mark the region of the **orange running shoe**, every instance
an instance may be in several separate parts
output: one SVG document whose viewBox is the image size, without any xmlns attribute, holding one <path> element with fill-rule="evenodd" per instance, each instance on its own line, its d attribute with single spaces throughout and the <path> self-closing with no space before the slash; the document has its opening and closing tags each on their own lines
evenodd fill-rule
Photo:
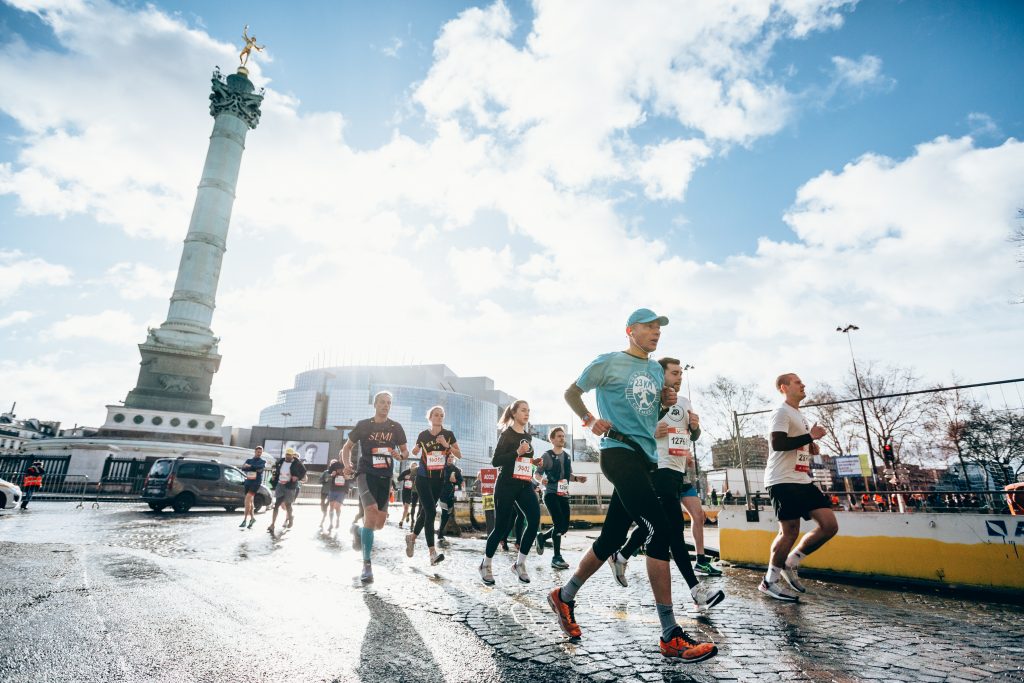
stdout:
<svg viewBox="0 0 1024 683">
<path fill-rule="evenodd" d="M 556 586 L 548 595 L 548 604 L 558 617 L 560 627 L 570 638 L 580 638 L 582 634 L 581 630 L 575 619 L 574 612 L 575 602 L 566 602 L 561 599 L 560 592 L 560 588 Z"/>
<path fill-rule="evenodd" d="M 699 662 L 713 657 L 718 654 L 717 646 L 712 643 L 701 643 L 696 641 L 690 636 L 677 626 L 668 641 L 662 638 L 659 641 L 661 654 L 667 657 L 678 657 L 683 661 L 689 663 Z"/>
</svg>

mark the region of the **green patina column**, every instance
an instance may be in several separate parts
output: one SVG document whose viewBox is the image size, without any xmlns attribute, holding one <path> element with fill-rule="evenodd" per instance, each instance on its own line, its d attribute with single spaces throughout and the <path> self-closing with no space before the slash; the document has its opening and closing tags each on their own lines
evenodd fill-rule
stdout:
<svg viewBox="0 0 1024 683">
<path fill-rule="evenodd" d="M 214 123 L 207 154 L 166 320 L 157 328 L 150 328 L 145 342 L 139 345 L 142 359 L 137 385 L 127 396 L 123 407 L 210 415 L 212 411 L 210 388 L 213 374 L 218 370 L 221 358 L 211 324 L 239 170 L 247 132 L 258 125 L 263 94 L 256 91 L 243 66 L 224 79 L 218 68 L 213 75 L 210 108 Z"/>
</svg>

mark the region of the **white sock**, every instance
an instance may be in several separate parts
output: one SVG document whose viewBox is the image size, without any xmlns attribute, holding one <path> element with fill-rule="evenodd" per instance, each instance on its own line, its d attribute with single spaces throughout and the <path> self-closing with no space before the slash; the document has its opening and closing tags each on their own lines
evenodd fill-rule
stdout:
<svg viewBox="0 0 1024 683">
<path fill-rule="evenodd" d="M 627 563 L 627 559 L 619 552 L 617 550 L 614 554 L 614 561 L 618 563 L 623 564 Z"/>
<path fill-rule="evenodd" d="M 780 577 L 782 569 L 770 564 L 766 573 L 766 577 L 765 579 L 767 583 L 771 583 L 777 581 Z"/>
<path fill-rule="evenodd" d="M 517 559 L 517 563 L 521 566 L 525 566 L 527 555 L 521 552 L 520 552 Z"/>
<path fill-rule="evenodd" d="M 800 565 L 801 562 L 807 555 L 798 551 L 792 551 L 787 558 L 785 564 L 786 568 L 793 569 L 797 569 Z"/>
<path fill-rule="evenodd" d="M 483 566 L 486 568 L 491 568 L 492 564 L 492 558 L 485 557 L 483 561 Z"/>
</svg>

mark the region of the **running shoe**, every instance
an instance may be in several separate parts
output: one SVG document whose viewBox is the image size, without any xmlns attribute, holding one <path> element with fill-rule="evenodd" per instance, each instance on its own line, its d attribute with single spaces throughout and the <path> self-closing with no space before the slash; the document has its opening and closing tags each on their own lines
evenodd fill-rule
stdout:
<svg viewBox="0 0 1024 683">
<path fill-rule="evenodd" d="M 690 589 L 691 594 L 695 602 L 698 607 L 705 610 L 713 607 L 721 602 L 725 599 L 725 595 L 723 591 L 719 589 L 714 589 L 702 583 L 699 583 Z"/>
<path fill-rule="evenodd" d="M 628 587 L 628 583 L 626 577 L 626 573 L 627 561 L 620 562 L 617 559 L 620 555 L 617 551 L 607 558 L 607 562 L 611 569 L 618 584 L 623 587 Z"/>
<path fill-rule="evenodd" d="M 480 577 L 485 585 L 492 586 L 496 583 L 495 582 L 490 566 L 485 565 L 484 561 L 481 561 L 479 568 Z"/>
<path fill-rule="evenodd" d="M 246 526 L 247 522 L 244 518 L 243 521 L 239 524 L 239 528 L 243 528 Z"/>
<path fill-rule="evenodd" d="M 410 533 L 405 536 L 406 549 L 406 553 L 407 557 L 412 558 L 414 555 L 415 548 L 415 544 L 417 537 L 415 533 Z"/>
<path fill-rule="evenodd" d="M 399 522 L 398 527 L 400 529 L 404 528 L 403 527 L 404 520 Z"/>
<path fill-rule="evenodd" d="M 272 523 L 268 528 L 267 530 L 272 536 L 275 532 L 275 527 Z"/>
<path fill-rule="evenodd" d="M 569 564 L 559 555 L 557 555 L 552 558 L 551 563 L 551 567 L 554 569 L 569 569 Z"/>
<path fill-rule="evenodd" d="M 663 637 L 659 639 L 660 650 L 662 655 L 668 657 L 678 657 L 682 662 L 693 663 L 703 661 L 715 656 L 718 652 L 716 644 L 706 642 L 699 642 L 683 631 L 681 627 L 676 626 L 667 642 Z"/>
<path fill-rule="evenodd" d="M 251 529 L 255 522 L 255 518 L 251 518 L 248 524 L 248 529 Z"/>
<path fill-rule="evenodd" d="M 798 569 L 785 567 L 781 572 L 782 576 L 792 589 L 800 593 L 806 593 L 806 588 L 799 579 L 798 574 Z"/>
<path fill-rule="evenodd" d="M 530 578 L 526 566 L 516 561 L 511 566 L 511 571 L 517 575 L 518 580 L 522 583 L 530 583 Z"/>
<path fill-rule="evenodd" d="M 544 553 L 546 541 L 545 535 L 543 533 L 539 533 L 536 537 L 536 551 L 538 555 L 543 555 Z"/>
<path fill-rule="evenodd" d="M 360 576 L 360 581 L 365 584 L 368 583 L 372 583 L 374 579 L 373 576 L 372 565 L 369 563 L 364 563 L 362 572 Z"/>
<path fill-rule="evenodd" d="M 350 531 L 352 535 L 352 548 L 357 551 L 361 550 L 362 546 L 361 536 L 359 527 L 354 524 L 350 526 Z"/>
<path fill-rule="evenodd" d="M 781 586 L 777 580 L 769 583 L 763 578 L 758 588 L 759 591 L 775 599 L 785 602 L 798 602 L 799 596 L 791 593 Z"/>
<path fill-rule="evenodd" d="M 430 564 L 433 566 L 438 564 L 444 561 L 445 557 L 444 553 L 436 553 L 431 556 L 430 560 Z"/>
<path fill-rule="evenodd" d="M 722 571 L 712 565 L 709 560 L 702 563 L 694 563 L 694 569 L 696 573 L 708 576 L 722 576 Z"/>
<path fill-rule="evenodd" d="M 284 525 L 285 528 L 291 528 L 293 525 L 294 518 L 292 517 L 288 517 Z"/>
<path fill-rule="evenodd" d="M 574 613 L 575 601 L 569 602 L 562 600 L 560 593 L 560 586 L 549 592 L 547 600 L 549 605 L 558 617 L 560 629 L 571 638 L 580 638 L 582 634 L 581 629 L 576 622 Z"/>
</svg>

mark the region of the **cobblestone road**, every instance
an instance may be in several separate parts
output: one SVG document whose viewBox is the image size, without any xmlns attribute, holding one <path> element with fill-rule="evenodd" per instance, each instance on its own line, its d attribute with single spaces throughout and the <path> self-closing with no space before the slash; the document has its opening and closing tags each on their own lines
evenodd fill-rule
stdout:
<svg viewBox="0 0 1024 683">
<path fill-rule="evenodd" d="M 715 583 L 728 594 L 725 602 L 703 615 L 696 612 L 680 579 L 673 584 L 680 623 L 719 644 L 719 657 L 689 666 L 661 658 L 657 646 L 658 624 L 642 561 L 634 560 L 629 567 L 630 588 L 620 588 L 604 568 L 584 588 L 578 597 L 577 616 L 585 635 L 577 644 L 566 640 L 545 603 L 546 591 L 568 579 L 572 570 L 551 570 L 548 555 L 531 557 L 532 585 L 521 586 L 508 568 L 514 558 L 499 551 L 494 564 L 496 587 L 483 586 L 476 572 L 483 541 L 453 538 L 445 563 L 430 568 L 422 541 L 413 560 L 406 558 L 400 530 L 391 524 L 378 534 L 375 550 L 375 584 L 358 587 L 359 558 L 345 532 L 329 538 L 318 534 L 319 511 L 311 506 L 299 506 L 296 527 L 277 539 L 266 533 L 266 514 L 252 531 L 237 530 L 238 514 L 198 512 L 186 515 L 154 514 L 134 506 L 107 505 L 99 510 L 77 510 L 65 503 L 37 503 L 27 514 L 0 514 L 0 568 L 6 577 L 31 561 L 33 547 L 89 553 L 99 558 L 109 586 L 171 576 L 184 585 L 223 574 L 276 584 L 299 582 L 310 590 L 304 610 L 288 613 L 288 631 L 362 643 L 363 656 L 350 653 L 326 667 L 308 666 L 295 670 L 290 680 L 470 680 L 717 681 L 1024 681 L 1024 607 L 807 580 L 809 593 L 798 605 L 772 602 L 756 591 L 758 573 L 730 567 Z M 366 663 L 366 644 L 389 639 L 391 622 L 403 624 L 406 647 L 399 641 L 382 669 Z M 25 599 L 27 590 L 9 587 L 0 592 L 0 608 L 47 610 L 43 601 Z M 572 532 L 562 548 L 567 561 L 574 566 L 596 532 Z M 139 671 L 140 663 L 123 654 L 125 671 Z M 330 594 L 329 610 L 308 602 Z M 26 680 L 33 680 L 31 664 L 19 664 Z M 417 651 L 430 652 L 427 670 Z M 0 645 L 9 649 L 16 642 L 8 637 Z M 4 665 L 16 660 L 0 658 L 0 675 Z M 346 523 L 354 512 L 346 507 Z"/>
</svg>

